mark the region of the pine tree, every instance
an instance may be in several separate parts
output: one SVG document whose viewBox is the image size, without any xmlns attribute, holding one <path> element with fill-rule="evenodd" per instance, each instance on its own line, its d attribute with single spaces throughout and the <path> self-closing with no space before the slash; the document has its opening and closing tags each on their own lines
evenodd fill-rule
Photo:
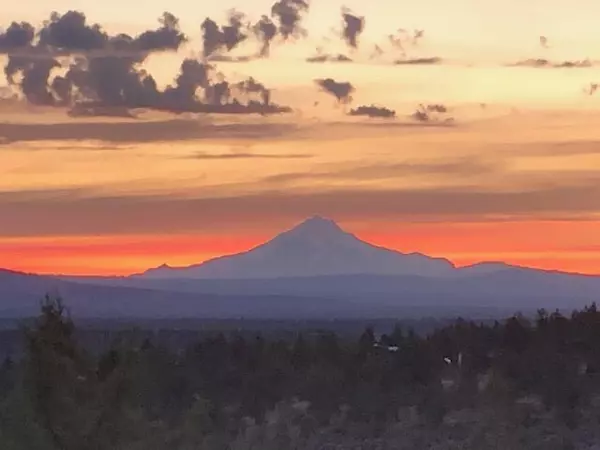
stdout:
<svg viewBox="0 0 600 450">
<path fill-rule="evenodd" d="M 120 428 L 113 425 L 119 421 L 119 408 L 123 390 L 122 379 L 114 367 L 112 376 L 106 375 L 104 383 L 100 382 L 96 368 L 77 345 L 75 337 L 75 327 L 60 299 L 54 299 L 47 296 L 43 302 L 41 314 L 33 328 L 26 330 L 27 351 L 26 364 L 26 387 L 32 401 L 37 421 L 49 433 L 56 448 L 63 450 L 108 450 L 116 447 Z"/>
</svg>

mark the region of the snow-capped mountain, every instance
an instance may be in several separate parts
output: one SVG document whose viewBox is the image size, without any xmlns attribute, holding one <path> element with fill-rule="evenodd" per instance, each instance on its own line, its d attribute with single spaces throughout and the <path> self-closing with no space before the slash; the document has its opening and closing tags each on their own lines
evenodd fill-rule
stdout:
<svg viewBox="0 0 600 450">
<path fill-rule="evenodd" d="M 147 271 L 140 276 L 146 278 L 257 279 L 268 279 L 286 277 L 301 277 L 364 274 L 373 275 L 414 275 L 428 277 L 441 277 L 452 274 L 455 270 L 453 264 L 445 259 L 429 257 L 418 253 L 406 254 L 372 245 L 343 230 L 333 221 L 324 217 L 315 216 L 284 232 L 264 244 L 243 253 L 213 259 L 201 264 L 185 267 L 171 267 L 164 265 Z"/>
<path fill-rule="evenodd" d="M 600 290 L 600 277 L 556 272 L 513 266 L 500 262 L 486 262 L 458 269 L 447 260 L 429 257 L 421 254 L 406 254 L 374 246 L 341 229 L 335 222 L 319 217 L 314 217 L 247 252 L 215 259 L 195 266 L 177 268 L 162 266 L 139 275 L 124 277 L 51 277 L 0 270 L 0 317 L 28 317 L 38 313 L 40 299 L 47 293 L 57 293 L 65 297 L 75 313 L 83 317 L 156 317 L 253 318 L 380 318 L 408 315 L 433 315 L 510 314 L 516 311 L 532 312 L 540 308 L 573 310 L 597 301 Z"/>
</svg>

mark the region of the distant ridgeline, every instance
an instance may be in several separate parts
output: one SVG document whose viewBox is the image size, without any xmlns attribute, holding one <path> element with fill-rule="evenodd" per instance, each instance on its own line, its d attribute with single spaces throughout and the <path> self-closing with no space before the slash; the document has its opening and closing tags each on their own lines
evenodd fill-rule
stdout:
<svg viewBox="0 0 600 450">
<path fill-rule="evenodd" d="M 223 333 L 227 335 L 233 334 L 253 338 L 258 335 L 267 338 L 293 342 L 300 333 L 307 339 L 316 339 L 323 334 L 334 333 L 343 339 L 355 339 L 368 327 L 381 334 L 388 332 L 397 326 L 423 336 L 437 329 L 455 322 L 456 318 L 452 317 L 438 318 L 425 317 L 420 318 L 357 320 L 342 319 L 338 320 L 311 320 L 205 319 L 157 319 L 153 320 L 77 319 L 76 337 L 80 345 L 92 354 L 99 354 L 109 349 L 114 342 L 123 341 L 140 344 L 147 339 L 174 352 L 182 351 L 203 339 Z M 22 357 L 24 350 L 23 327 L 34 325 L 35 319 L 0 320 L 0 359 Z M 495 319 L 483 319 L 480 323 L 492 324 Z"/>
</svg>

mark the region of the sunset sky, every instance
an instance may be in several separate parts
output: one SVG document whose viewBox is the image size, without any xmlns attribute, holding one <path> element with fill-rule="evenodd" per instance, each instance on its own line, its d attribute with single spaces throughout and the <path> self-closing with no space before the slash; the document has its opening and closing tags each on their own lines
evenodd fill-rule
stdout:
<svg viewBox="0 0 600 450">
<path fill-rule="evenodd" d="M 600 98 L 583 93 L 592 82 L 600 82 L 600 67 L 563 69 L 508 66 L 528 58 L 543 58 L 556 62 L 584 60 L 600 61 L 600 29 L 597 23 L 598 6 L 590 0 L 556 1 L 427 0 L 420 2 L 344 2 L 358 15 L 366 15 L 366 28 L 358 49 L 350 53 L 338 36 L 341 2 L 314 0 L 303 22 L 309 36 L 296 42 L 276 42 L 269 60 L 218 64 L 219 71 L 234 81 L 251 75 L 272 89 L 275 102 L 293 107 L 294 113 L 274 117 L 205 115 L 192 117 L 145 111 L 138 119 L 70 118 L 62 108 L 34 106 L 21 99 L 0 102 L 0 267 L 42 273 L 97 274 L 129 274 L 165 263 L 175 266 L 197 263 L 215 256 L 247 250 L 315 213 L 333 218 L 345 229 L 374 244 L 399 250 L 447 257 L 459 265 L 492 260 L 543 268 L 600 274 Z M 54 11 L 81 10 L 112 33 L 136 33 L 155 27 L 164 9 L 176 15 L 191 41 L 177 53 L 151 55 L 144 66 L 163 87 L 172 82 L 182 60 L 200 51 L 200 24 L 207 15 L 222 23 L 227 9 L 237 7 L 254 19 L 269 11 L 272 0 L 233 2 L 146 1 L 142 9 L 136 2 L 76 0 L 29 0 L 5 5 L 0 13 L 0 30 L 16 19 L 39 24 Z M 396 120 L 348 118 L 333 97 L 321 92 L 312 80 L 326 77 L 351 82 L 356 88 L 353 105 L 376 104 L 397 110 Z M 386 36 L 400 28 L 426 30 L 420 45 L 406 49 L 410 57 L 442 57 L 443 64 L 427 66 L 394 66 L 390 62 L 399 56 L 386 47 Z M 442 103 L 450 109 L 451 123 L 417 123 L 409 117 L 419 104 Z M 304 61 L 318 46 L 331 53 L 353 54 L 354 63 L 309 64 Z M 245 56 L 255 51 L 258 44 L 251 39 L 234 53 Z M 369 60 L 374 44 L 383 45 L 387 53 L 381 59 Z M 548 37 L 548 49 L 540 46 L 539 36 Z"/>
</svg>

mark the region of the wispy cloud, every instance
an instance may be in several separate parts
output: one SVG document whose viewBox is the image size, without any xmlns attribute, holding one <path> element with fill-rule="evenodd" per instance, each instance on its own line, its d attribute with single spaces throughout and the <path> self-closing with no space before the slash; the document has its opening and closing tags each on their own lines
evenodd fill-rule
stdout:
<svg viewBox="0 0 600 450">
<path fill-rule="evenodd" d="M 499 146 L 499 150 L 506 151 L 512 155 L 517 156 L 551 157 L 564 156 L 596 155 L 600 154 L 600 140 L 568 140 L 563 142 L 543 141 L 534 143 L 524 144 L 516 146 L 513 144 L 506 144 Z"/>
<path fill-rule="evenodd" d="M 342 168 L 338 165 L 325 165 L 326 170 L 320 171 L 282 173 L 266 177 L 262 181 L 268 183 L 287 183 L 308 180 L 331 180 L 342 179 L 352 181 L 368 179 L 386 179 L 402 177 L 427 175 L 471 177 L 498 173 L 504 169 L 505 163 L 499 160 L 484 159 L 471 156 L 466 156 L 461 158 L 434 160 L 411 160 L 394 163 L 382 163 L 366 165 L 360 165 Z"/>
<path fill-rule="evenodd" d="M 255 139 L 276 138 L 292 132 L 297 127 L 292 123 L 244 123 L 224 124 L 210 123 L 197 120 L 172 119 L 168 120 L 111 122 L 80 122 L 44 123 L 0 123 L 0 144 L 6 144 L 18 142 L 55 141 L 69 141 L 92 140 L 114 143 L 132 143 L 189 140 L 194 139 Z"/>
<path fill-rule="evenodd" d="M 130 196 L 126 195 L 103 195 L 90 190 L 67 190 L 24 192 L 5 192 L 0 194 L 0 236 L 22 236 L 169 233 L 202 231 L 213 229 L 233 229 L 243 222 L 245 228 L 267 223 L 288 223 L 316 213 L 350 221 L 364 219 L 415 222 L 423 221 L 436 222 L 452 221 L 457 222 L 512 220 L 578 220 L 596 217 L 600 214 L 600 176 L 575 183 L 553 186 L 500 190 L 467 188 L 397 189 L 334 189 L 317 191 L 272 190 L 246 195 L 228 195 L 226 190 L 220 195 L 202 196 L 202 191 L 187 196 L 170 194 Z"/>
<path fill-rule="evenodd" d="M 311 154 L 277 154 L 257 153 L 243 152 L 221 153 L 217 153 L 197 152 L 191 155 L 184 156 L 185 159 L 210 160 L 246 159 L 305 159 L 315 157 Z"/>
</svg>

